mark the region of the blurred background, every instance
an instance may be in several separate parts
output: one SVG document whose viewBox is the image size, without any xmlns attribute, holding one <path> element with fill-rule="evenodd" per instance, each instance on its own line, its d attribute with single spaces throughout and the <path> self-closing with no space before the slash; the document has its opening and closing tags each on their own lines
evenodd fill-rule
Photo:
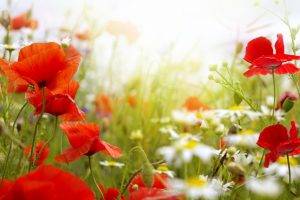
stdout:
<svg viewBox="0 0 300 200">
<path fill-rule="evenodd" d="M 37 20 L 39 25 L 33 34 L 36 41 L 72 39 L 75 34 L 80 41 L 89 39 L 86 43 L 81 41 L 79 45 L 84 54 L 92 54 L 93 60 L 92 64 L 95 68 L 90 75 L 89 79 L 105 79 L 107 69 L 120 84 L 126 82 L 127 78 L 138 70 L 145 71 L 149 74 L 161 66 L 163 60 L 174 63 L 188 62 L 197 69 L 189 79 L 195 84 L 207 81 L 208 71 L 208 66 L 226 61 L 230 62 L 238 44 L 242 44 L 254 37 L 264 35 L 274 39 L 279 32 L 289 36 L 288 27 L 280 20 L 288 16 L 292 26 L 300 18 L 300 14 L 297 10 L 300 6 L 300 1 L 294 0 L 210 0 L 95 0 L 54 0 L 50 1 L 42 0 L 0 0 L 0 6 L 3 10 L 8 8 L 13 15 L 17 15 L 31 9 L 33 18 Z M 22 30 L 25 35 L 27 30 Z M 288 36 L 284 39 L 289 40 Z"/>
</svg>

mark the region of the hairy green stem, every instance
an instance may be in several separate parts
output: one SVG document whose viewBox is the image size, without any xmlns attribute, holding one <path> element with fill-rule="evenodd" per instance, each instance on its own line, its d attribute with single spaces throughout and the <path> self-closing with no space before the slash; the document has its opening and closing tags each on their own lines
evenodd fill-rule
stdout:
<svg viewBox="0 0 300 200">
<path fill-rule="evenodd" d="M 103 199 L 104 200 L 104 196 L 98 184 L 94 175 L 92 165 L 92 161 L 91 156 L 88 156 L 89 162 L 89 166 L 92 178 L 93 178 L 93 181 L 97 188 L 100 194 L 102 200 Z"/>
<path fill-rule="evenodd" d="M 14 134 L 15 127 L 17 123 L 16 123 L 20 115 L 27 105 L 28 103 L 27 101 L 21 108 L 18 113 L 13 123 L 12 130 L 12 135 L 8 135 L 11 140 L 9 146 L 8 152 L 6 156 L 5 164 L 4 165 L 2 174 L 1 179 L 1 185 L 2 183 L 2 182 L 5 177 L 8 164 L 12 148 L 14 140 L 13 137 L 10 137 L 11 136 Z"/>
<path fill-rule="evenodd" d="M 42 88 L 42 109 L 40 114 L 36 122 L 34 129 L 34 133 L 32 138 L 31 149 L 29 158 L 30 162 L 29 163 L 28 171 L 29 173 L 31 169 L 34 164 L 35 158 L 33 158 L 34 152 L 35 141 L 36 139 L 37 134 L 38 126 L 40 122 L 40 120 L 41 120 L 44 113 L 45 107 L 45 90 L 46 89 Z"/>
</svg>

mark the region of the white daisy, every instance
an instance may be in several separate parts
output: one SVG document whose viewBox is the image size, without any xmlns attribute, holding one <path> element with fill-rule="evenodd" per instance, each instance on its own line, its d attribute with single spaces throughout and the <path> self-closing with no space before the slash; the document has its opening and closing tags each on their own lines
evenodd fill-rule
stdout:
<svg viewBox="0 0 300 200">
<path fill-rule="evenodd" d="M 203 123 L 203 118 L 202 120 L 199 114 L 198 116 L 196 112 L 189 112 L 185 110 L 181 109 L 183 110 L 174 110 L 172 113 L 172 117 L 174 121 L 179 123 L 182 124 L 191 126 L 200 125 Z"/>
<path fill-rule="evenodd" d="M 99 164 L 103 166 L 110 167 L 114 167 L 121 168 L 126 164 L 122 163 L 113 161 L 109 161 L 105 160 L 106 161 L 99 161 Z"/>
<path fill-rule="evenodd" d="M 190 178 L 186 180 L 176 179 L 171 179 L 169 182 L 170 188 L 175 190 L 184 194 L 190 199 L 197 199 L 201 198 L 208 199 L 216 199 L 223 194 L 229 190 L 229 189 L 232 185 L 232 183 L 223 184 L 223 182 L 217 179 L 209 179 L 205 176 L 198 176 L 200 177 Z"/>
<path fill-rule="evenodd" d="M 246 187 L 252 192 L 258 195 L 263 196 L 275 198 L 281 194 L 283 188 L 275 177 L 268 177 L 261 179 L 253 177 L 246 182 Z"/>
<path fill-rule="evenodd" d="M 280 157 L 277 162 L 271 164 L 268 168 L 264 168 L 264 172 L 269 175 L 274 175 L 274 174 L 280 177 L 283 177 L 286 182 L 288 182 L 288 168 L 287 161 L 286 157 Z M 291 178 L 294 180 L 299 180 L 300 176 L 300 166 L 295 158 L 291 157 L 288 159 L 290 160 Z"/>
<path fill-rule="evenodd" d="M 238 134 L 231 134 L 224 137 L 224 141 L 229 144 L 227 145 L 234 146 L 242 146 L 250 148 L 254 148 L 258 146 L 257 145 L 256 143 L 258 139 L 259 135 L 258 133 L 255 133 L 251 130 L 245 130 Z"/>
<path fill-rule="evenodd" d="M 181 165 L 183 161 L 185 163 L 192 161 L 191 160 L 194 156 L 200 158 L 203 162 L 207 162 L 206 163 L 210 161 L 211 157 L 215 156 L 219 154 L 219 150 L 213 148 L 213 147 L 200 143 L 199 137 L 190 134 L 186 134 L 184 135 L 180 135 L 181 137 L 173 142 L 170 146 L 165 146 L 158 149 L 158 153 L 161 154 L 168 163 L 174 163 L 177 167 Z"/>
</svg>

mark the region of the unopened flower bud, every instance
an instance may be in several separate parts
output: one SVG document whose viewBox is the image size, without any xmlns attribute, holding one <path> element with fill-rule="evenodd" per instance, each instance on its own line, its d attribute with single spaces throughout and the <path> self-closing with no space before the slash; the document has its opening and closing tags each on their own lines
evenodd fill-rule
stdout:
<svg viewBox="0 0 300 200">
<path fill-rule="evenodd" d="M 233 146 L 232 146 L 228 148 L 227 152 L 230 156 L 234 155 L 237 151 L 237 149 Z"/>
</svg>

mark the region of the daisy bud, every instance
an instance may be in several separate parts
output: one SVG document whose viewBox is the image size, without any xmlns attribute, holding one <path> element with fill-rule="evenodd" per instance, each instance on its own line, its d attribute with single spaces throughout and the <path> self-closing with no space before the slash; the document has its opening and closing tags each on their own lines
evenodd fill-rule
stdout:
<svg viewBox="0 0 300 200">
<path fill-rule="evenodd" d="M 139 141 L 143 139 L 143 134 L 141 130 L 135 130 L 137 131 L 132 131 L 130 135 L 130 139 L 133 140 Z"/>
<path fill-rule="evenodd" d="M 232 146 L 227 149 L 227 153 L 231 156 L 235 154 L 237 151 L 237 149 L 233 146 Z"/>
<path fill-rule="evenodd" d="M 137 184 L 134 184 L 132 187 L 132 189 L 137 191 L 139 187 Z"/>
<path fill-rule="evenodd" d="M 209 71 L 216 71 L 217 69 L 217 65 L 212 65 L 209 67 Z"/>
<path fill-rule="evenodd" d="M 216 78 L 211 74 L 209 74 L 208 79 L 210 80 L 214 80 Z"/>
</svg>

